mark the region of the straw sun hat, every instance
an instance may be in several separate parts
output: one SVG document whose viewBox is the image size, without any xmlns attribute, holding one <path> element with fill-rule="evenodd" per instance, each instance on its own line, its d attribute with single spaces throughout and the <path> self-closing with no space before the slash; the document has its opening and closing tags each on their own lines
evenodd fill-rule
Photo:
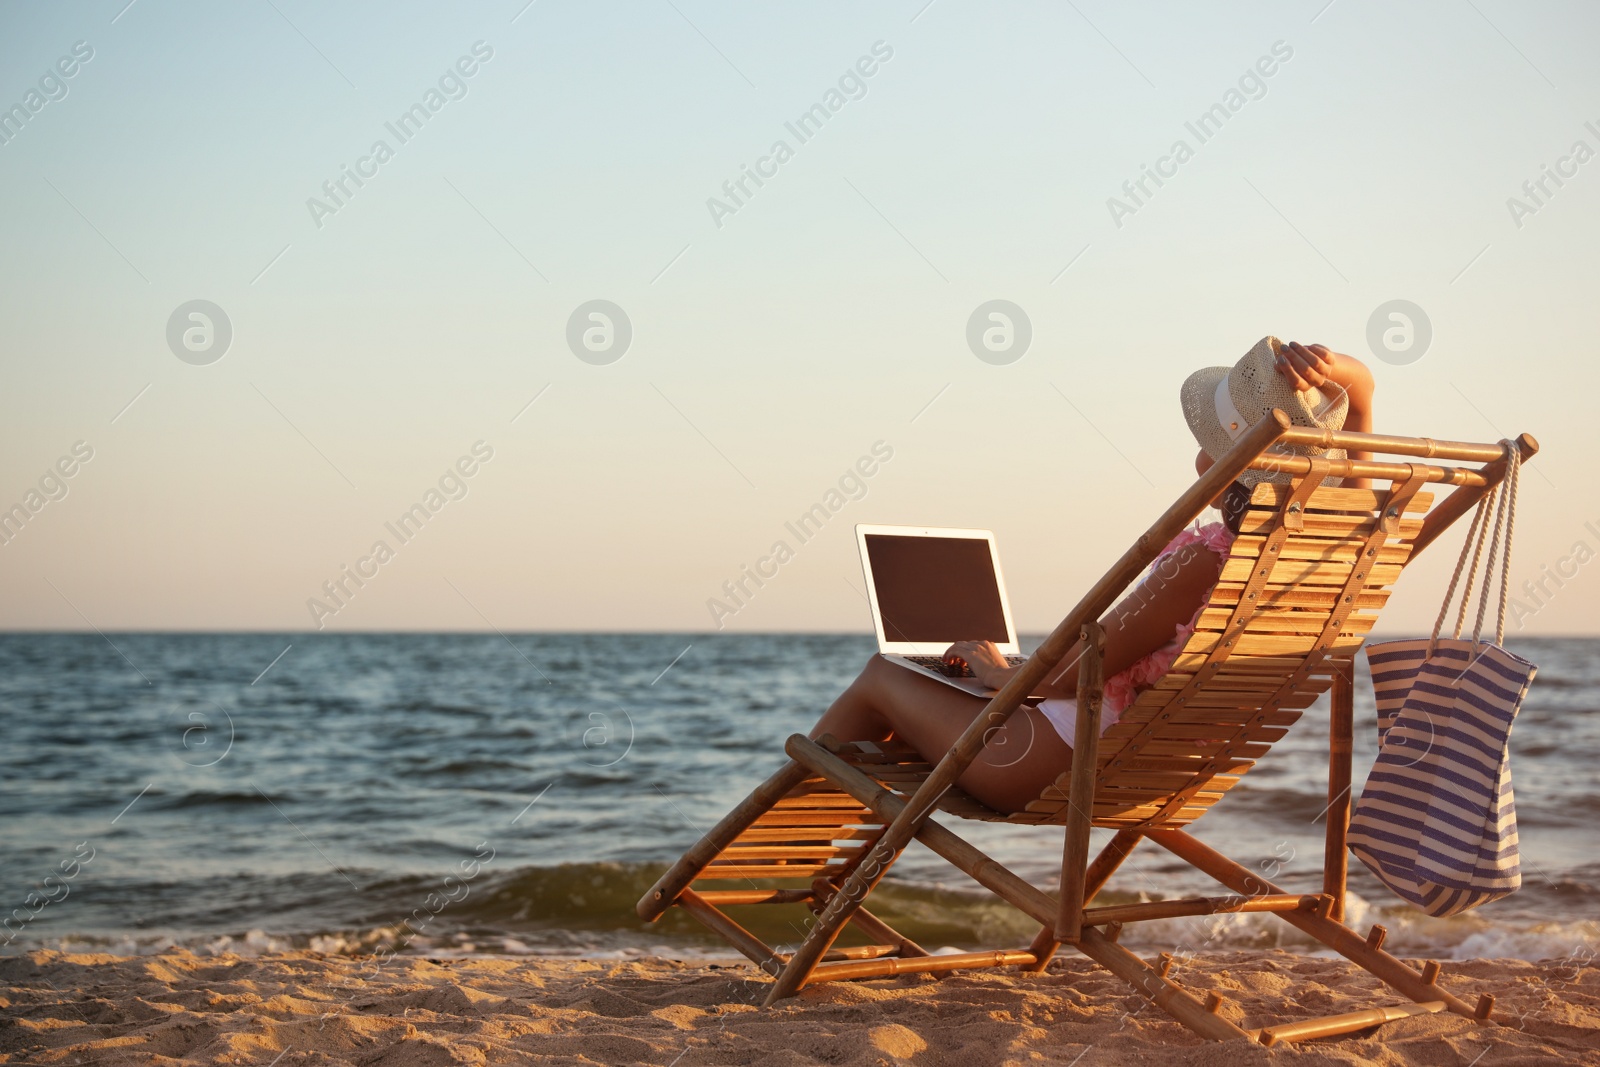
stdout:
<svg viewBox="0 0 1600 1067">
<path fill-rule="evenodd" d="M 1284 411 L 1294 425 L 1334 430 L 1342 429 L 1348 410 L 1348 396 L 1338 387 L 1297 391 L 1276 371 L 1276 359 L 1283 342 L 1269 335 L 1256 343 L 1233 367 L 1208 367 L 1191 374 L 1181 387 L 1181 401 L 1187 424 L 1204 451 L 1215 461 L 1225 455 L 1244 432 L 1275 408 Z M 1331 459 L 1346 459 L 1344 450 L 1305 446 L 1279 446 L 1279 450 L 1301 456 L 1325 456 Z M 1280 472 L 1247 470 L 1237 479 L 1250 487 L 1264 481 L 1286 483 L 1290 476 Z"/>
</svg>

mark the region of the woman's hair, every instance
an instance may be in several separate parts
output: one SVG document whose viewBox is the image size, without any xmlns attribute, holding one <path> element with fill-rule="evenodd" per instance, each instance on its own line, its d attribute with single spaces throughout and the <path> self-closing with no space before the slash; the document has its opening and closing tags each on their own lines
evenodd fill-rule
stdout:
<svg viewBox="0 0 1600 1067">
<path fill-rule="evenodd" d="M 1232 533 L 1238 534 L 1242 520 L 1250 502 L 1252 494 L 1252 488 L 1234 480 L 1224 492 L 1220 507 L 1224 523 Z"/>
</svg>

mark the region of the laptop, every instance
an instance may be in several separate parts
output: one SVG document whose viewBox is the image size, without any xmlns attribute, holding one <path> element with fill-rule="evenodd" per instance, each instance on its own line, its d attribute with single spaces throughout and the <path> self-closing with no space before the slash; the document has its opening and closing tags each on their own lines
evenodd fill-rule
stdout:
<svg viewBox="0 0 1600 1067">
<path fill-rule="evenodd" d="M 989 697 L 996 693 L 974 679 L 969 668 L 944 665 L 940 656 L 957 640 L 991 640 L 1012 667 L 1028 659 L 1020 651 L 1004 586 L 994 535 L 992 531 L 860 524 L 855 528 L 880 654 L 890 662 L 977 696 Z"/>
</svg>

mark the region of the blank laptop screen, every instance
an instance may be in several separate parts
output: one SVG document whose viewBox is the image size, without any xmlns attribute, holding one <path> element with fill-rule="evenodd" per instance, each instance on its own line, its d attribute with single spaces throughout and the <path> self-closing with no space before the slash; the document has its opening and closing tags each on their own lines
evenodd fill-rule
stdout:
<svg viewBox="0 0 1600 1067">
<path fill-rule="evenodd" d="M 1010 640 L 988 541 L 976 538 L 926 537 L 866 534 L 865 541 L 886 640 L 893 642 L 946 642 L 987 639 L 1001 644 Z"/>
</svg>

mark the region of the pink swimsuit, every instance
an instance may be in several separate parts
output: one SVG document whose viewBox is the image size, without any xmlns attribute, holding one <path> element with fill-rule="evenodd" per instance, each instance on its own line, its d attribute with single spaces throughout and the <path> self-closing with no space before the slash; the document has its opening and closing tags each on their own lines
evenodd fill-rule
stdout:
<svg viewBox="0 0 1600 1067">
<path fill-rule="evenodd" d="M 1100 718 L 1101 734 L 1105 732 L 1134 701 L 1141 691 L 1161 679 L 1171 668 L 1191 635 L 1210 595 L 1209 589 L 1190 621 L 1176 627 L 1173 638 L 1123 671 L 1106 680 Z M 1221 521 L 1181 532 L 1170 542 L 1152 564 L 1151 571 L 1132 595 L 1139 597 L 1157 575 L 1163 561 L 1194 544 L 1209 549 L 1223 559 L 1227 557 L 1235 536 Z M 1070 747 L 1075 738 L 1077 703 L 1073 698 L 1043 700 L 1038 707 Z"/>
</svg>

